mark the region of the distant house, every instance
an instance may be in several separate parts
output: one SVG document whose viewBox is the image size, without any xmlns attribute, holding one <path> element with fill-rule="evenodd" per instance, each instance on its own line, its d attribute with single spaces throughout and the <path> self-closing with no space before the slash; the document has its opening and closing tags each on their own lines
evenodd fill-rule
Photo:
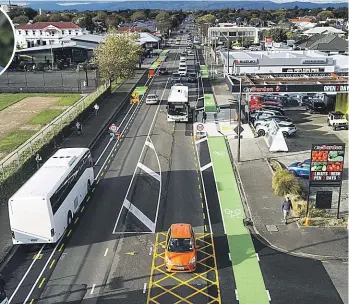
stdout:
<svg viewBox="0 0 349 304">
<path fill-rule="evenodd" d="M 313 22 L 314 20 L 314 18 L 308 17 L 302 17 L 304 18 L 298 17 L 300 18 L 295 18 L 289 19 L 290 22 L 296 24 L 296 23 L 309 22 Z"/>
<path fill-rule="evenodd" d="M 334 34 L 319 34 L 311 36 L 311 37 L 300 42 L 298 42 L 298 47 L 302 50 L 315 50 L 327 53 L 334 54 L 341 54 L 348 53 L 348 42 L 344 39 Z"/>
<path fill-rule="evenodd" d="M 86 34 L 89 32 L 87 30 L 71 22 L 34 22 L 36 23 L 31 23 L 17 26 L 16 31 L 16 40 L 18 48 L 26 48 L 40 46 L 51 45 L 55 45 L 60 44 L 60 39 L 66 36 L 72 35 L 76 36 Z"/>
<path fill-rule="evenodd" d="M 345 32 L 339 29 L 337 29 L 333 27 L 314 27 L 314 28 L 307 30 L 304 32 L 303 33 L 304 35 L 311 36 L 319 34 L 332 34 L 341 35 L 345 35 Z"/>
</svg>

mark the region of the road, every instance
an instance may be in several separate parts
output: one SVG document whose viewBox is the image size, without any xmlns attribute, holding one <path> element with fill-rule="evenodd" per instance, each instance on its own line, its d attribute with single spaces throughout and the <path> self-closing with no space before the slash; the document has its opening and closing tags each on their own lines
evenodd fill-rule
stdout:
<svg viewBox="0 0 349 304">
<path fill-rule="evenodd" d="M 156 76 L 151 84 L 150 93 L 157 92 L 162 101 L 160 105 L 126 105 L 114 122 L 122 127 L 122 141 L 108 145 L 108 136 L 102 137 L 93 151 L 98 177 L 93 191 L 76 217 L 72 228 L 55 248 L 44 247 L 42 258 L 36 261 L 19 289 L 15 291 L 19 282 L 33 262 L 33 256 L 40 249 L 21 247 L 15 257 L 5 270 L 4 275 L 8 282 L 7 290 L 10 296 L 15 293 L 12 303 L 152 303 L 238 303 L 235 297 L 236 286 L 229 258 L 229 251 L 224 233 L 215 182 L 210 171 L 206 169 L 201 176 L 199 161 L 208 156 L 208 150 L 202 149 L 197 152 L 192 134 L 192 124 L 167 123 L 166 102 L 170 87 L 169 76 Z M 253 243 L 259 255 L 259 263 L 266 287 L 270 294 L 272 303 L 342 303 L 339 296 L 324 267 L 320 262 L 294 257 L 273 251 L 253 237 Z M 163 257 L 163 244 L 166 233 L 171 224 L 178 222 L 189 222 L 194 228 L 199 248 L 197 271 L 193 274 L 182 273 L 171 275 L 164 272 Z M 172 49 L 166 64 L 172 73 L 178 68 L 178 49 Z M 189 84 L 190 98 L 196 100 L 197 84 Z M 195 59 L 188 62 L 191 70 L 195 68 Z M 104 157 L 99 158 L 100 153 L 105 149 Z"/>
</svg>

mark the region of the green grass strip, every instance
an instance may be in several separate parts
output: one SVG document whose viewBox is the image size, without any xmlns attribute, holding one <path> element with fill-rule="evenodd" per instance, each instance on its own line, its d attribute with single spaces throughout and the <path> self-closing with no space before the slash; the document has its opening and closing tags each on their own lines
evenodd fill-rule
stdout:
<svg viewBox="0 0 349 304">
<path fill-rule="evenodd" d="M 269 301 L 265 285 L 250 233 L 243 223 L 245 216 L 243 207 L 236 180 L 233 171 L 225 141 L 223 137 L 209 137 L 208 142 L 219 199 L 223 220 L 225 230 L 227 237 L 235 280 L 240 304 L 269 304 Z M 236 216 L 231 216 L 231 212 Z"/>
<path fill-rule="evenodd" d="M 70 106 L 74 104 L 79 100 L 81 99 L 81 95 L 79 94 L 68 94 L 70 95 L 65 95 L 61 97 L 55 105 L 60 106 Z"/>
<path fill-rule="evenodd" d="M 29 123 L 29 124 L 36 125 L 44 125 L 49 123 L 55 118 L 61 114 L 64 110 L 52 109 L 50 110 L 44 110 L 37 114 Z"/>
<path fill-rule="evenodd" d="M 205 112 L 217 112 L 216 104 L 214 99 L 214 95 L 212 94 L 204 94 L 204 104 Z"/>
<path fill-rule="evenodd" d="M 207 78 L 209 77 L 208 70 L 206 65 L 200 65 L 200 70 L 202 79 L 203 78 Z"/>
<path fill-rule="evenodd" d="M 16 149 L 17 148 L 25 142 L 35 134 L 37 133 L 37 131 L 25 130 L 21 130 L 19 131 L 15 131 L 8 134 L 3 138 L 0 141 L 0 152 L 3 153 L 9 153 Z"/>
<path fill-rule="evenodd" d="M 0 110 L 2 110 L 10 106 L 27 97 L 27 94 L 0 94 Z"/>
</svg>

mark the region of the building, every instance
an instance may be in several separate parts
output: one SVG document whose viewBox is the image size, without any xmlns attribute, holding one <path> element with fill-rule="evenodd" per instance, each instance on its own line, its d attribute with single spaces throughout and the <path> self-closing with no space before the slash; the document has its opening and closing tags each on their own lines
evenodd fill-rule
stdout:
<svg viewBox="0 0 349 304">
<path fill-rule="evenodd" d="M 60 45 L 60 40 L 66 36 L 74 36 L 83 35 L 88 33 L 86 29 L 82 28 L 71 22 L 37 22 L 23 25 L 19 25 L 16 29 L 16 36 L 17 48 L 25 48 L 41 46 L 50 45 Z"/>
<path fill-rule="evenodd" d="M 4 12 L 9 13 L 11 9 L 16 8 L 22 7 L 21 6 L 14 4 L 0 4 L 0 10 L 1 8 Z"/>
<path fill-rule="evenodd" d="M 335 71 L 335 60 L 324 53 L 316 51 L 256 51 L 246 52 L 237 51 L 233 52 L 229 52 L 229 74 L 259 74 L 282 73 L 330 73 Z M 228 52 L 221 52 L 221 59 L 225 67 L 228 65 Z"/>
<path fill-rule="evenodd" d="M 339 36 L 345 35 L 345 32 L 339 29 L 333 28 L 335 27 L 315 27 L 307 30 L 303 32 L 304 35 L 311 36 L 318 34 L 332 34 L 341 35 Z"/>
<path fill-rule="evenodd" d="M 226 46 L 228 39 L 232 43 L 239 43 L 242 45 L 247 42 L 252 43 L 259 43 L 259 29 L 255 27 L 244 27 L 232 26 L 229 24 L 222 24 L 222 26 L 216 27 L 212 27 L 208 28 L 208 42 L 211 44 L 225 44 Z"/>
<path fill-rule="evenodd" d="M 330 54 L 343 54 L 348 53 L 348 42 L 342 38 L 335 34 L 317 34 L 312 36 L 298 44 L 298 48 L 302 50 L 315 50 L 323 52 Z"/>
</svg>

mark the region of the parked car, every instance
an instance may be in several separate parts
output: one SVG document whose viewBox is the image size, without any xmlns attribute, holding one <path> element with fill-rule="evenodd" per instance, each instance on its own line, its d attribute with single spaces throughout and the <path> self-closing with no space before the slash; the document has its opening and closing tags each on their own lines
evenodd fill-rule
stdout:
<svg viewBox="0 0 349 304">
<path fill-rule="evenodd" d="M 146 98 L 146 104 L 158 104 L 159 102 L 159 98 L 157 94 L 148 94 Z"/>
<path fill-rule="evenodd" d="M 337 111 L 332 111 L 328 113 L 327 121 L 328 125 L 328 126 L 332 126 L 334 131 L 335 131 L 338 129 L 348 129 L 348 120 L 345 115 L 341 112 Z"/>
<path fill-rule="evenodd" d="M 196 245 L 195 234 L 190 224 L 177 223 L 179 224 L 172 224 L 168 232 L 166 237 L 165 250 L 165 266 L 167 272 L 174 272 L 178 271 L 183 272 L 194 272 L 196 268 L 197 258 L 197 249 Z"/>
<path fill-rule="evenodd" d="M 284 116 L 279 111 L 269 110 L 255 110 L 250 112 L 250 120 L 253 124 L 255 120 L 260 119 L 261 119 L 272 116 Z"/>
<path fill-rule="evenodd" d="M 265 125 L 270 123 L 270 121 L 274 119 L 277 122 L 285 122 L 292 123 L 293 121 L 289 118 L 282 116 L 272 116 L 261 119 L 255 120 L 253 125 L 254 125 L 255 129 L 258 125 Z"/>
<path fill-rule="evenodd" d="M 293 174 L 295 176 L 305 177 L 309 177 L 310 171 L 310 165 L 311 161 L 312 160 L 308 159 L 302 162 L 297 162 L 290 164 L 287 168 L 287 170 Z"/>
<path fill-rule="evenodd" d="M 289 122 L 277 122 L 278 127 L 280 128 L 282 133 L 284 137 L 289 137 L 295 134 L 297 130 L 296 126 L 293 123 Z M 258 135 L 259 136 L 263 136 L 268 132 L 270 123 L 268 124 L 263 125 L 259 125 L 256 127 L 256 131 Z"/>
<path fill-rule="evenodd" d="M 159 72 L 160 75 L 168 75 L 168 69 L 165 67 L 160 67 Z"/>
<path fill-rule="evenodd" d="M 305 103 L 306 109 L 310 113 L 324 113 L 326 110 L 326 106 L 324 102 L 323 101 L 319 101 L 315 99 L 316 100 L 312 99 Z"/>
<path fill-rule="evenodd" d="M 261 107 L 261 109 L 270 110 L 274 110 L 279 112 L 283 115 L 284 115 L 284 111 L 281 107 L 273 106 L 262 104 Z"/>
</svg>

